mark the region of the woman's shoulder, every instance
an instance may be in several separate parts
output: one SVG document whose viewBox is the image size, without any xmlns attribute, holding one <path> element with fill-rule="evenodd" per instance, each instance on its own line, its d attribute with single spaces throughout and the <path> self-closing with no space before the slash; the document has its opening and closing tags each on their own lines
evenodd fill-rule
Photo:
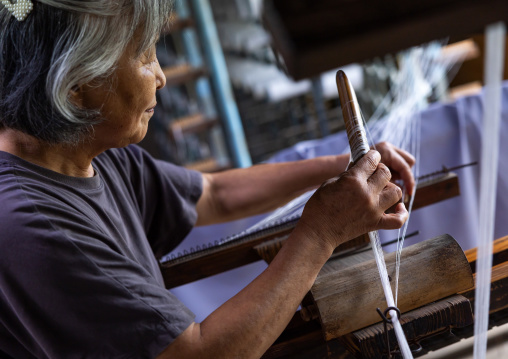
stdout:
<svg viewBox="0 0 508 359">
<path fill-rule="evenodd" d="M 149 162 L 153 160 L 149 154 L 137 145 L 129 145 L 129 146 L 118 148 L 112 148 L 105 151 L 95 157 L 92 163 L 94 166 L 100 170 L 111 171 L 117 171 L 123 174 L 127 174 L 130 172 L 142 169 L 146 164 L 147 160 Z"/>
<path fill-rule="evenodd" d="M 186 169 L 176 164 L 155 158 L 146 150 L 140 146 L 135 144 L 132 144 L 125 147 L 115 148 L 108 149 L 95 158 L 94 161 L 112 165 L 144 167 L 149 166 L 167 166 L 185 171 Z"/>
<path fill-rule="evenodd" d="M 98 178 L 81 178 L 66 176 L 35 165 L 4 153 L 0 153 L 0 233 L 5 237 L 15 237 L 34 238 L 39 235 L 55 229 L 55 219 L 64 218 L 72 218 L 80 223 L 84 221 L 81 217 L 83 213 L 77 210 L 83 201 L 79 201 L 81 192 L 101 190 L 101 184 Z"/>
<path fill-rule="evenodd" d="M 155 158 L 144 149 L 137 145 L 131 145 L 121 148 L 113 148 L 106 151 L 94 159 L 94 163 L 99 169 L 107 173 L 112 170 L 118 173 L 123 177 L 127 176 L 132 181 L 142 180 L 143 181 L 156 178 L 159 179 L 164 178 L 171 182 L 193 184 L 197 182 L 201 183 L 201 175 L 198 171 L 191 170 L 169 162 Z"/>
</svg>

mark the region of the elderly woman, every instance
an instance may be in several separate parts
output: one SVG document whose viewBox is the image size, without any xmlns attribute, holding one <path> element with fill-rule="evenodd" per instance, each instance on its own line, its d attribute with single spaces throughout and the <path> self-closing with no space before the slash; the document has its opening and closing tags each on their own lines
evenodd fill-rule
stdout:
<svg viewBox="0 0 508 359">
<path fill-rule="evenodd" d="M 401 227 L 408 214 L 401 203 L 389 215 L 384 212 L 401 198 L 401 190 L 390 182 L 390 172 L 380 159 L 412 189 L 411 156 L 387 144 L 378 146 L 380 153 L 372 151 L 342 176 L 328 180 L 346 170 L 348 156 L 330 156 L 300 162 L 258 166 L 211 175 L 190 171 L 153 159 L 134 144 L 143 138 L 156 105 L 155 92 L 166 84 L 155 54 L 155 44 L 170 12 L 169 0 L 3 0 L 0 19 L 0 356 L 17 358 L 126 357 L 260 357 L 283 330 L 334 248 L 343 242 L 369 230 Z M 195 323 L 193 314 L 164 288 L 157 259 L 180 243 L 194 224 L 212 224 L 266 211 L 327 180 L 308 203 L 298 225 L 269 268 L 241 292 L 200 323 Z"/>
</svg>

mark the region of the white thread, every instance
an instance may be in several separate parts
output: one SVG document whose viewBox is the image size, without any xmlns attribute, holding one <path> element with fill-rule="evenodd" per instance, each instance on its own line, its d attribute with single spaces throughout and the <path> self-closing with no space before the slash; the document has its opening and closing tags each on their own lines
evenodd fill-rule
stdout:
<svg viewBox="0 0 508 359">
<path fill-rule="evenodd" d="M 377 231 L 373 232 L 369 232 L 369 236 L 379 273 L 388 308 L 389 307 L 395 307 L 395 304 L 389 280 L 383 253 Z M 389 311 L 389 312 L 401 353 L 402 353 L 404 359 L 413 358 L 411 351 L 408 344 L 401 325 L 398 319 L 397 314 L 394 310 Z"/>
<path fill-rule="evenodd" d="M 404 52 L 399 58 L 399 69 L 393 77 L 393 83 L 392 90 L 385 97 L 369 122 L 374 125 L 374 134 L 370 134 L 369 127 L 365 125 L 369 138 L 373 144 L 372 137 L 389 142 L 413 154 L 416 160 L 414 168 L 414 177 L 418 179 L 419 173 L 418 166 L 420 162 L 420 129 L 421 123 L 419 114 L 426 105 L 428 96 L 437 88 L 441 91 L 446 87 L 439 86 L 445 79 L 449 70 L 455 63 L 444 63 L 440 60 L 439 55 L 442 44 L 435 42 L 418 48 L 414 48 Z M 414 200 L 414 192 L 410 199 L 408 210 L 409 218 L 402 230 L 399 230 L 395 269 L 395 303 L 398 303 L 398 289 L 402 251 Z M 387 116 L 381 117 L 383 108 L 388 108 L 390 111 Z M 437 93 L 439 98 L 442 93 Z"/>
<path fill-rule="evenodd" d="M 351 141 L 350 145 L 351 149 L 351 154 L 353 162 L 357 161 L 364 155 L 369 151 L 365 130 L 363 124 L 362 126 L 360 120 L 356 120 L 351 124 L 352 128 L 348 125 L 347 131 L 349 140 Z"/>
<path fill-rule="evenodd" d="M 388 307 L 394 307 L 396 306 L 394 301 L 393 294 L 390 284 L 383 252 L 380 241 L 379 236 L 377 231 L 373 231 L 368 233 L 380 277 L 383 290 Z M 360 121 L 351 121 L 347 129 L 350 141 L 351 151 L 355 162 L 363 155 L 368 152 L 369 149 L 365 133 L 363 117 L 360 112 L 361 117 Z M 388 312 L 390 314 L 392 323 L 399 346 L 400 351 L 405 359 L 413 358 L 411 351 L 401 325 L 398 319 L 397 314 L 393 309 Z M 352 125 L 353 137 L 349 136 Z M 356 98 L 353 88 L 352 91 L 352 95 L 356 100 Z"/>
<path fill-rule="evenodd" d="M 480 193 L 479 241 L 477 252 L 477 262 L 475 298 L 474 359 L 482 359 L 486 357 L 490 296 L 490 290 L 492 259 L 492 246 L 495 209 L 495 199 L 497 184 L 499 149 L 499 134 L 501 107 L 501 85 L 502 81 L 505 34 L 505 27 L 502 22 L 486 27 L 486 55 L 484 69 L 485 82 L 484 97 L 484 112 L 482 142 Z"/>
<path fill-rule="evenodd" d="M 399 228 L 399 237 L 397 242 L 396 263 L 395 267 L 396 271 L 395 278 L 395 304 L 397 307 L 398 299 L 398 290 L 399 278 L 401 262 L 401 256 L 408 225 L 412 211 L 414 201 L 415 197 L 416 191 L 413 191 L 410 198 L 409 205 L 407 209 L 408 213 L 408 218 L 406 222 L 403 227 L 403 232 L 401 237 Z M 415 137 L 415 141 L 413 141 L 413 151 L 411 152 L 415 154 L 415 162 L 419 164 L 420 158 L 420 145 L 421 123 L 421 118 L 418 114 L 416 121 L 413 121 L 413 130 L 412 132 Z M 418 166 L 414 166 L 415 189 L 418 184 L 419 171 Z M 403 194 L 404 199 L 405 194 Z"/>
<path fill-rule="evenodd" d="M 400 57 L 400 70 L 397 74 L 395 84 L 392 92 L 387 94 L 381 104 L 392 111 L 386 116 L 381 119 L 381 110 L 377 109 L 370 121 L 373 125 L 379 120 L 379 125 L 375 127 L 375 135 L 378 140 L 385 140 L 407 150 L 415 156 L 414 177 L 418 179 L 419 173 L 418 165 L 420 161 L 420 136 L 421 118 L 418 114 L 426 106 L 427 98 L 443 79 L 453 64 L 449 63 L 445 64 L 436 61 L 436 44 L 430 44 L 427 48 L 410 50 Z M 401 261 L 401 254 L 415 196 L 413 191 L 408 208 L 409 218 L 403 228 L 401 236 L 397 244 L 395 286 L 395 301 L 390 304 L 391 290 L 387 278 L 382 274 L 384 265 L 382 265 L 380 243 L 373 244 L 373 248 L 377 248 L 376 260 L 379 268 L 383 286 L 388 305 L 397 306 L 398 296 L 398 284 Z M 411 357 L 412 355 L 408 347 L 404 347 L 399 343 L 404 357 Z M 399 323 L 394 323 L 395 333 L 403 336 L 402 329 Z M 372 138 L 369 128 L 365 125 L 368 136 Z M 386 104 L 391 102 L 391 106 Z M 394 313 L 390 314 L 394 317 Z"/>
<path fill-rule="evenodd" d="M 446 80 L 447 74 L 458 61 L 443 63 L 439 57 L 439 51 L 442 44 L 435 42 L 418 48 L 414 48 L 406 51 L 399 58 L 399 70 L 394 72 L 391 90 L 385 97 L 369 121 L 373 128 L 372 135 L 368 126 L 364 125 L 371 144 L 374 137 L 379 141 L 386 141 L 410 152 L 415 156 L 416 162 L 414 173 L 415 178 L 419 177 L 420 143 L 420 131 L 421 123 L 419 114 L 427 105 L 427 99 L 437 87 L 441 92 L 445 87 L 439 85 Z M 389 306 L 396 306 L 393 297 L 389 283 L 379 239 L 371 237 L 369 233 L 385 294 Z M 398 279 L 400 268 L 400 260 L 409 218 L 403 229 L 403 233 L 397 245 L 396 279 L 395 297 L 398 298 Z M 398 339 L 404 336 L 400 323 L 395 318 L 394 327 Z M 408 346 L 402 345 L 398 342 L 402 353 L 405 358 L 411 358 L 412 354 Z M 410 217 L 414 200 L 414 191 L 407 209 Z M 357 145 L 354 142 L 354 148 L 350 150 L 354 159 Z M 388 108 L 388 114 L 382 117 L 382 113 Z M 439 92 L 435 95 L 439 97 L 443 94 Z M 392 310 L 391 317 L 396 318 Z M 377 232 L 372 236 L 378 237 Z M 408 343 L 404 337 L 402 341 Z"/>
<path fill-rule="evenodd" d="M 302 214 L 305 205 L 309 198 L 314 194 L 315 190 L 311 190 L 290 201 L 290 202 L 283 206 L 277 209 L 272 213 L 259 222 L 248 228 L 245 232 L 254 232 L 258 230 L 279 220 L 293 216 L 297 216 Z"/>
</svg>

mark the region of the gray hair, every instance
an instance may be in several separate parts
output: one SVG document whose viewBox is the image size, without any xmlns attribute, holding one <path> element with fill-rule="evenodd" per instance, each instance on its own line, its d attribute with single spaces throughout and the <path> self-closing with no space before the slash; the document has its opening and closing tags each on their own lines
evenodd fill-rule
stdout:
<svg viewBox="0 0 508 359">
<path fill-rule="evenodd" d="M 135 36 L 138 43 L 137 56 L 141 55 L 155 42 L 168 21 L 173 1 L 158 0 L 36 0 L 32 11 L 24 21 L 19 22 L 3 7 L 0 12 L 0 126 L 16 129 L 52 144 L 61 143 L 78 144 L 99 120 L 98 109 L 90 110 L 79 108 L 70 99 L 71 90 L 77 86 L 92 82 L 101 83 L 112 74 L 121 56 Z"/>
</svg>

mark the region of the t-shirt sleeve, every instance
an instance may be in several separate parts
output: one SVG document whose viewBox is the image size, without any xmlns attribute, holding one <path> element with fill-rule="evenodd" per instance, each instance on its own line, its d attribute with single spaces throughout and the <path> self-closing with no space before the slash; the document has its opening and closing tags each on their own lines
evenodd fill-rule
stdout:
<svg viewBox="0 0 508 359">
<path fill-rule="evenodd" d="M 172 250 L 185 238 L 195 224 L 197 219 L 196 204 L 202 194 L 202 177 L 201 173 L 191 170 L 163 161 L 155 159 L 139 146 L 133 145 L 112 152 L 113 160 L 120 169 L 127 172 L 131 182 L 132 190 L 141 214 L 148 240 L 156 257 L 159 258 Z"/>
<path fill-rule="evenodd" d="M 108 358 L 116 357 L 153 358 L 193 322 L 194 316 L 169 292 L 160 286 L 143 267 L 121 255 L 94 238 L 100 236 L 81 219 L 66 217 L 76 225 L 72 233 L 61 230 L 67 224 L 46 221 L 44 217 L 26 207 L 17 212 L 8 225 L 0 223 L 2 252 L 0 264 L 0 309 L 2 313 L 0 327 L 0 347 L 4 351 L 13 348 L 9 355 L 14 357 L 71 358 L 77 357 Z M 16 346 L 4 341 L 14 337 L 22 346 Z M 9 335 L 3 335 L 2 330 L 6 330 Z"/>
</svg>

